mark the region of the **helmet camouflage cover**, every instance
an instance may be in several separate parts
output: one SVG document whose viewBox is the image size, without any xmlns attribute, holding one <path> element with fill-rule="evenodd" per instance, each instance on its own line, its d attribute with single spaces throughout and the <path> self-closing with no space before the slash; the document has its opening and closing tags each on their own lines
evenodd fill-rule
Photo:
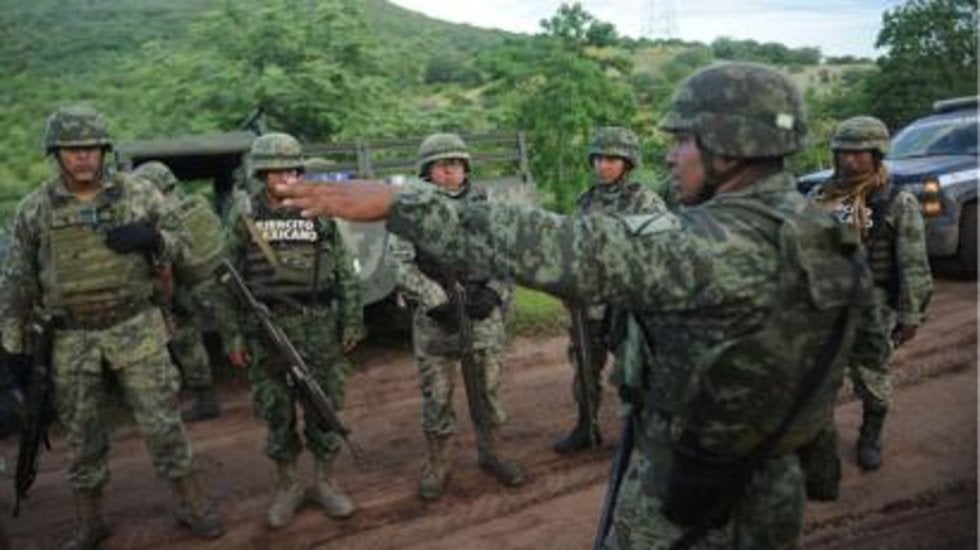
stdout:
<svg viewBox="0 0 980 550">
<path fill-rule="evenodd" d="M 176 177 L 173 173 L 164 163 L 157 161 L 149 161 L 138 166 L 132 173 L 132 175 L 146 180 L 153 184 L 161 193 L 167 194 L 177 187 L 178 181 Z"/>
<path fill-rule="evenodd" d="M 694 73 L 681 84 L 660 124 L 661 129 L 670 132 L 690 132 L 696 135 L 704 147 L 712 153 L 737 158 L 783 157 L 799 151 L 803 148 L 807 131 L 802 98 L 798 89 L 788 77 L 764 65 L 751 63 L 717 63 Z"/>
<path fill-rule="evenodd" d="M 589 160 L 591 164 L 594 155 L 623 158 L 630 163 L 632 168 L 639 167 L 641 159 L 639 140 L 634 132 L 626 128 L 620 127 L 603 127 L 596 130 L 591 139 L 589 149 Z"/>
<path fill-rule="evenodd" d="M 302 146 L 297 139 L 287 133 L 268 133 L 257 137 L 252 143 L 249 156 L 249 163 L 251 174 L 254 175 L 262 171 L 295 169 L 300 171 L 304 169 L 303 151 Z"/>
<path fill-rule="evenodd" d="M 82 105 L 74 105 L 60 108 L 50 115 L 47 120 L 44 133 L 44 149 L 47 154 L 53 153 L 57 149 L 63 147 L 100 147 L 109 150 L 112 146 L 112 141 L 109 135 L 106 122 L 103 115 L 90 107 Z"/>
<path fill-rule="evenodd" d="M 831 140 L 831 150 L 845 150 L 858 151 L 867 150 L 876 151 L 883 155 L 888 153 L 890 142 L 888 127 L 879 119 L 869 116 L 857 116 L 845 120 L 838 125 Z"/>
<path fill-rule="evenodd" d="M 466 144 L 458 134 L 452 133 L 436 133 L 425 138 L 419 148 L 417 162 L 418 176 L 425 179 L 430 164 L 438 160 L 447 159 L 459 159 L 464 161 L 467 173 L 470 169 L 470 155 Z"/>
</svg>

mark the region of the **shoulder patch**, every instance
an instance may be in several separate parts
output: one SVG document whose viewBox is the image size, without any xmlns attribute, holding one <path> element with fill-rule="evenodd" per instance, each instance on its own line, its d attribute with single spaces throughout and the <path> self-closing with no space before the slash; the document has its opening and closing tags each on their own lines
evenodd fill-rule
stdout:
<svg viewBox="0 0 980 550">
<path fill-rule="evenodd" d="M 640 214 L 636 215 L 620 216 L 620 218 L 628 227 L 631 234 L 638 236 L 648 235 L 678 230 L 682 227 L 680 221 L 673 213 L 667 212 L 656 214 Z"/>
</svg>

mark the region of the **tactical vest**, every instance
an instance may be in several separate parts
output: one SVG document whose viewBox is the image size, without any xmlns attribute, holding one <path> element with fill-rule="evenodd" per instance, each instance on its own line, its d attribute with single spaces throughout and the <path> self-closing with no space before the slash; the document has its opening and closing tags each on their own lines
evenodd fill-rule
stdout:
<svg viewBox="0 0 980 550">
<path fill-rule="evenodd" d="M 186 235 L 184 259 L 176 264 L 176 274 L 179 281 L 186 284 L 193 284 L 210 276 L 222 259 L 224 244 L 224 238 L 220 221 L 204 197 L 196 194 L 181 197 L 178 207 L 179 221 Z"/>
<path fill-rule="evenodd" d="M 638 191 L 641 184 L 628 181 L 621 181 L 610 185 L 617 189 L 606 189 L 600 184 L 596 183 L 581 195 L 576 202 L 577 212 L 585 214 L 594 213 L 612 214 L 617 213 L 631 213 L 634 194 Z M 614 204 L 600 204 L 598 209 L 594 209 L 600 198 L 607 199 L 609 194 L 615 194 Z"/>
<path fill-rule="evenodd" d="M 73 199 L 56 196 L 52 189 L 47 195 L 50 203 L 49 230 L 50 287 L 44 289 L 45 306 L 60 315 L 65 315 L 81 325 L 92 324 L 104 325 L 127 318 L 148 305 L 154 289 L 152 267 L 146 255 L 135 253 L 119 254 L 105 246 L 106 232 L 114 227 L 131 222 L 125 183 L 120 179 L 115 186 L 107 189 L 90 203 L 80 203 Z"/>
<path fill-rule="evenodd" d="M 278 216 L 260 209 L 253 218 L 246 218 L 245 224 L 252 223 L 258 235 L 249 230 L 249 244 L 246 251 L 243 275 L 251 291 L 261 301 L 274 304 L 313 306 L 326 303 L 336 282 L 332 258 L 321 250 L 322 235 L 317 221 L 298 216 Z M 261 238 L 266 244 L 257 243 L 256 237 Z"/>
<path fill-rule="evenodd" d="M 826 404 L 831 402 L 842 380 L 845 351 L 851 348 L 854 321 L 851 256 L 858 247 L 853 235 L 800 198 L 798 203 L 783 204 L 779 209 L 751 200 L 727 199 L 715 208 L 736 208 L 767 218 L 772 224 L 772 235 L 778 235 L 780 262 L 776 304 L 771 312 L 760 312 L 755 319 L 732 319 L 716 314 L 714 322 L 689 313 L 638 316 L 657 373 L 645 369 L 637 386 L 620 390 L 639 394 L 633 403 L 645 414 L 670 419 L 672 437 L 700 439 L 710 432 L 709 440 L 725 438 L 727 451 L 737 455 L 745 454 L 775 432 L 789 410 L 794 396 L 815 363 L 815 357 L 834 332 L 831 328 L 820 337 L 797 341 L 794 336 L 813 333 L 814 327 L 832 327 L 844 308 L 849 308 L 842 344 L 833 350 L 833 358 L 821 383 L 778 441 L 774 452 L 786 453 L 811 440 L 827 420 Z M 694 358 L 685 350 L 704 344 L 705 339 L 715 341 L 706 353 Z"/>
<path fill-rule="evenodd" d="M 899 192 L 895 185 L 890 185 L 887 189 L 876 193 L 871 197 L 870 206 L 872 210 L 872 225 L 865 244 L 868 260 L 875 286 L 881 287 L 887 291 L 890 304 L 894 305 L 897 300 L 897 296 L 899 279 L 896 246 L 896 234 L 895 229 L 889 222 L 888 218 L 892 207 Z"/>
</svg>

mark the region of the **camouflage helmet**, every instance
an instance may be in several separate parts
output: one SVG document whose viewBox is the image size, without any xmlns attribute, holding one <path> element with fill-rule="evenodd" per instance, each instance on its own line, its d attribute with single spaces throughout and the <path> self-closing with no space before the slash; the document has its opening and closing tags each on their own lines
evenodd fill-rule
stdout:
<svg viewBox="0 0 980 550">
<path fill-rule="evenodd" d="M 261 171 L 280 170 L 288 170 L 292 169 L 303 171 L 304 167 L 302 146 L 293 136 L 283 133 L 268 133 L 257 137 L 252 143 L 249 156 L 250 173 L 254 175 Z"/>
<path fill-rule="evenodd" d="M 304 163 L 305 171 L 308 173 L 312 172 L 316 173 L 329 172 L 336 169 L 336 162 L 320 157 L 312 157 L 305 160 Z"/>
<path fill-rule="evenodd" d="M 864 150 L 876 151 L 882 155 L 887 154 L 890 144 L 890 137 L 888 129 L 884 122 L 874 117 L 868 116 L 856 116 L 845 120 L 838 125 L 831 139 L 831 150 L 837 150 L 866 151 Z"/>
<path fill-rule="evenodd" d="M 109 135 L 106 122 L 102 114 L 87 106 L 81 105 L 73 105 L 60 108 L 50 115 L 47 120 L 44 133 L 44 145 L 45 153 L 50 154 L 60 147 L 99 147 L 105 149 L 111 149 L 112 141 Z"/>
<path fill-rule="evenodd" d="M 470 154 L 464 141 L 457 133 L 434 133 L 424 139 L 419 148 L 417 161 L 418 175 L 422 178 L 426 177 L 430 164 L 440 159 L 463 159 L 466 171 L 470 171 Z"/>
<path fill-rule="evenodd" d="M 668 132 L 690 132 L 696 135 L 705 148 L 713 153 L 735 158 L 783 157 L 799 151 L 803 148 L 807 129 L 802 98 L 798 89 L 788 77 L 764 65 L 742 62 L 713 64 L 693 74 L 681 84 L 660 124 L 660 128 Z"/>
<path fill-rule="evenodd" d="M 132 173 L 133 176 L 143 179 L 151 183 L 163 194 L 167 194 L 176 188 L 178 181 L 174 174 L 164 163 L 157 161 L 149 161 L 138 166 Z"/>
<path fill-rule="evenodd" d="M 630 163 L 632 169 L 640 166 L 641 157 L 639 141 L 635 133 L 627 128 L 619 127 L 602 127 L 595 131 L 590 141 L 588 158 L 591 165 L 594 156 L 605 156 L 622 158 Z"/>
</svg>

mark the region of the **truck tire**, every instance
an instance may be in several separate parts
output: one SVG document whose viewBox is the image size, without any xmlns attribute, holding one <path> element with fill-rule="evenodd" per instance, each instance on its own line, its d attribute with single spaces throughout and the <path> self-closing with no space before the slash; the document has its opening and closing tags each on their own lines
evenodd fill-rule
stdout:
<svg viewBox="0 0 980 550">
<path fill-rule="evenodd" d="M 973 202 L 964 206 L 960 216 L 959 243 L 956 260 L 958 273 L 964 278 L 977 279 L 977 240 L 978 236 L 977 215 L 977 203 Z"/>
</svg>

